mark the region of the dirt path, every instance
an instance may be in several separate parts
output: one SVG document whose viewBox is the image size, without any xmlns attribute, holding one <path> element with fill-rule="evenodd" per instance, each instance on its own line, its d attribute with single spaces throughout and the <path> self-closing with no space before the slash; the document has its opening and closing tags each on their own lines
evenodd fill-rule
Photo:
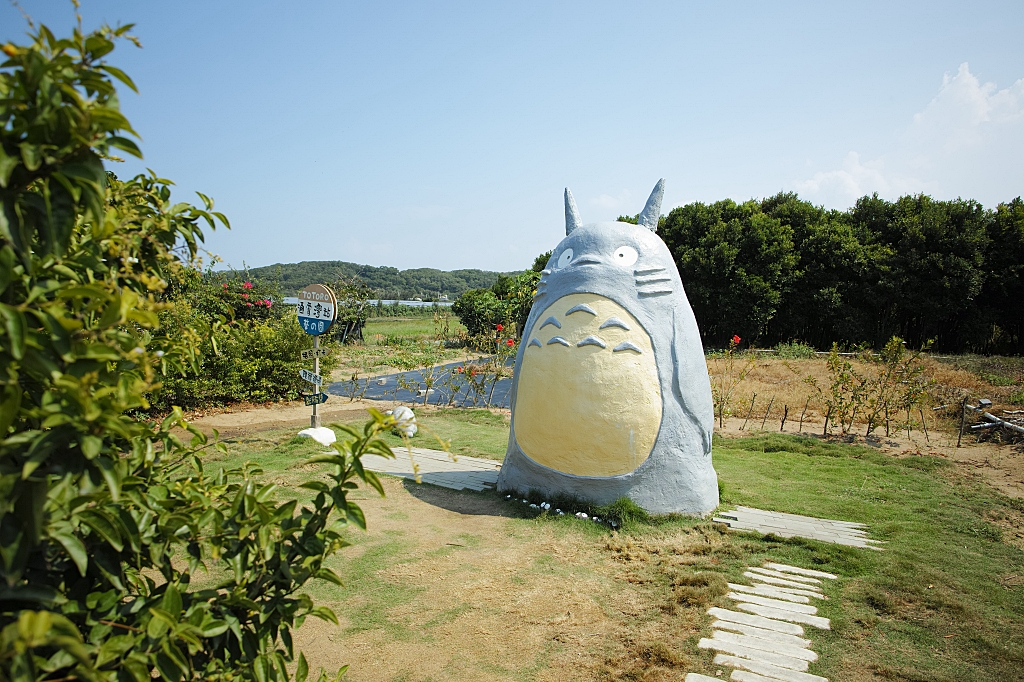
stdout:
<svg viewBox="0 0 1024 682">
<path fill-rule="evenodd" d="M 386 499 L 366 497 L 362 502 L 370 531 L 351 538 L 357 542 L 337 564 L 347 588 L 313 595 L 338 611 L 340 626 L 312 619 L 296 633 L 295 646 L 305 652 L 313 668 L 352 665 L 346 679 L 361 682 L 392 680 L 548 680 L 637 679 L 629 671 L 642 671 L 646 680 L 678 680 L 685 668 L 702 612 L 698 609 L 678 609 L 662 587 L 636 577 L 636 565 L 610 559 L 608 530 L 509 518 L 515 515 L 516 505 L 494 495 L 470 494 L 385 478 Z M 703 536 L 679 542 L 706 545 Z"/>
</svg>

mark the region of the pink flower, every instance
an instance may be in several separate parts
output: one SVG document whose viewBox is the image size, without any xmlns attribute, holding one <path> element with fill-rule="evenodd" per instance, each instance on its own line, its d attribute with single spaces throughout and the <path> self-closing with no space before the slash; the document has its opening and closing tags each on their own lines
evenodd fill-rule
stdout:
<svg viewBox="0 0 1024 682">
<path fill-rule="evenodd" d="M 248 307 L 252 307 L 253 304 L 251 303 L 246 303 L 246 304 Z"/>
<path fill-rule="evenodd" d="M 241 296 L 246 299 L 250 298 L 249 297 L 249 294 L 245 293 L 242 293 Z"/>
<path fill-rule="evenodd" d="M 265 299 L 263 303 L 268 307 L 272 307 L 272 303 L 270 299 Z"/>
<path fill-rule="evenodd" d="M 223 283 L 222 285 L 223 289 L 227 290 L 229 285 L 227 283 Z"/>
<path fill-rule="evenodd" d="M 247 281 L 247 282 L 242 283 L 244 284 L 242 285 L 244 289 L 252 289 L 253 287 L 252 283 Z"/>
</svg>

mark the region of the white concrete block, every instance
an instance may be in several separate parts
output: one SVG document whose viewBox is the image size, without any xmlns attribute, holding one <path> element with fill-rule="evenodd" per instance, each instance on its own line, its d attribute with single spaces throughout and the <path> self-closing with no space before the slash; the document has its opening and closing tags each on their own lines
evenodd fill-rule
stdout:
<svg viewBox="0 0 1024 682">
<path fill-rule="evenodd" d="M 774 607 L 751 603 L 741 603 L 736 606 L 742 610 L 770 619 L 784 620 L 789 622 L 806 624 L 821 629 L 830 630 L 830 622 L 827 618 L 775 608 Z"/>
<path fill-rule="evenodd" d="M 780 591 L 767 585 L 758 585 L 750 586 L 731 583 L 726 583 L 733 591 L 769 597 L 797 603 L 809 603 L 809 597 Z"/>
<path fill-rule="evenodd" d="M 714 620 L 711 626 L 714 630 L 724 630 L 731 631 L 762 639 L 774 641 L 792 646 L 803 648 L 809 648 L 811 645 L 811 640 L 793 635 L 744 624 L 720 620 Z"/>
<path fill-rule="evenodd" d="M 760 628 L 791 635 L 804 635 L 804 629 L 800 626 L 792 623 L 748 613 L 743 613 L 717 607 L 711 607 L 706 613 L 721 620 Z"/>
<path fill-rule="evenodd" d="M 756 580 L 774 585 L 796 589 L 800 589 L 821 592 L 819 587 L 805 583 L 796 582 L 791 580 L 781 578 L 777 578 L 765 575 L 761 573 L 757 573 L 747 570 L 743 576 Z"/>
<path fill-rule="evenodd" d="M 712 677 L 696 673 L 688 673 L 684 679 L 684 682 L 722 682 L 721 678 Z"/>
<path fill-rule="evenodd" d="M 802 576 L 759 567 L 749 567 L 750 571 L 768 576 L 807 584 L 819 585 L 823 582 L 821 580 L 813 577 Z"/>
<path fill-rule="evenodd" d="M 761 662 L 725 654 L 719 654 L 713 659 L 713 664 L 740 668 L 767 676 L 773 681 L 792 682 L 829 682 L 827 678 L 803 672 L 789 670 Z"/>
<path fill-rule="evenodd" d="M 769 588 L 777 592 L 808 597 L 811 598 L 822 599 L 826 598 L 823 593 L 808 585 L 806 589 L 789 587 L 766 583 L 760 578 L 752 578 L 755 587 L 760 587 Z M 750 574 L 755 576 L 758 574 Z"/>
<path fill-rule="evenodd" d="M 301 430 L 297 435 L 301 438 L 310 438 L 323 445 L 328 446 L 336 442 L 337 437 L 332 429 L 325 427 L 316 427 Z"/>
<path fill-rule="evenodd" d="M 751 660 L 770 664 L 782 668 L 798 671 L 805 671 L 808 666 L 808 661 L 731 643 L 705 638 L 701 638 L 698 643 L 698 648 L 709 649 L 746 658 Z"/>
<path fill-rule="evenodd" d="M 754 595 L 731 592 L 726 596 L 739 602 L 757 604 L 782 610 L 811 615 L 817 614 L 817 608 L 813 606 L 796 603 Z"/>
<path fill-rule="evenodd" d="M 788 573 L 794 573 L 810 577 L 830 579 L 837 579 L 839 576 L 825 572 L 810 569 L 806 569 L 783 564 L 768 562 L 765 567 L 778 571 Z"/>
<path fill-rule="evenodd" d="M 762 650 L 812 662 L 818 659 L 818 655 L 808 648 L 790 645 L 740 634 L 718 630 L 713 632 L 712 640 L 730 643 L 751 648 Z"/>
<path fill-rule="evenodd" d="M 771 678 L 747 671 L 734 669 L 729 679 L 735 682 L 779 682 L 779 678 Z"/>
</svg>

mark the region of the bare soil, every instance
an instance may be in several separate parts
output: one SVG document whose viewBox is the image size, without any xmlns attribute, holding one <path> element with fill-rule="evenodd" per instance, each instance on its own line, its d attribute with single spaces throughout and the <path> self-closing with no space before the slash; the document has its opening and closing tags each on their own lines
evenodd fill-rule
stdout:
<svg viewBox="0 0 1024 682">
<path fill-rule="evenodd" d="M 665 573 L 650 560 L 654 555 L 642 547 L 628 547 L 607 530 L 567 529 L 565 525 L 511 520 L 517 504 L 492 495 L 474 495 L 386 479 L 386 499 L 368 498 L 362 502 L 370 530 L 345 560 L 400 537 L 403 547 L 396 563 L 380 567 L 376 585 L 361 585 L 358 593 L 334 605 L 340 612 L 366 613 L 363 603 L 398 586 L 410 597 L 383 604 L 384 622 L 362 629 L 343 616 L 339 626 L 316 620 L 308 621 L 295 635 L 296 646 L 307 654 L 312 668 L 334 669 L 350 663 L 348 678 L 356 681 L 399 680 L 492 680 L 525 679 L 551 681 L 608 679 L 679 680 L 692 660 L 683 652 L 693 651 L 702 611 L 683 607 L 673 598 L 668 601 L 653 573 Z M 705 548 L 710 541 L 701 534 L 673 538 L 683 563 L 689 548 Z"/>
</svg>

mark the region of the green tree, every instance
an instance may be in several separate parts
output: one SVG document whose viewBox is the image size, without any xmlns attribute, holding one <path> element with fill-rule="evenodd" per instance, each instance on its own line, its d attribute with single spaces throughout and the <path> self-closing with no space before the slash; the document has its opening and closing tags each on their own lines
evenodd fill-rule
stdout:
<svg viewBox="0 0 1024 682">
<path fill-rule="evenodd" d="M 0 67 L 0 506 L 0 680 L 60 680 L 286 680 L 288 663 L 295 662 L 294 678 L 301 682 L 309 675 L 305 659 L 293 651 L 291 633 L 307 616 L 336 619 L 301 591 L 313 579 L 341 582 L 323 563 L 346 543 L 341 534 L 346 524 L 365 525 L 361 510 L 346 497 L 358 478 L 381 491 L 379 481 L 358 462 L 362 453 L 392 454 L 377 435 L 395 422 L 377 414 L 361 433 L 348 428 L 332 454 L 313 459 L 329 467 L 329 476 L 304 484 L 315 496 L 307 505 L 275 499 L 275 485 L 261 482 L 256 469 L 207 472 L 200 454 L 210 444 L 174 410 L 159 424 L 135 419 L 167 368 L 194 366 L 205 330 L 185 329 L 173 336 L 159 334 L 159 315 L 173 305 L 160 299 L 169 282 L 191 265 L 203 236 L 201 225 L 228 224 L 205 196 L 203 209 L 172 201 L 169 183 L 153 176 L 108 183 L 102 160 L 117 149 L 138 155 L 137 147 L 121 135 L 132 130 L 119 110 L 112 77 L 131 87 L 130 78 L 104 60 L 129 27 L 58 38 L 41 26 L 28 46 L 3 45 L 7 59 Z M 221 578 L 211 589 L 192 589 L 190 577 L 202 567 Z"/>
<path fill-rule="evenodd" d="M 504 318 L 504 306 L 491 289 L 473 289 L 462 294 L 452 305 L 452 311 L 467 329 L 470 336 L 476 336 L 488 333 L 494 329 L 495 325 L 502 322 Z"/>
<path fill-rule="evenodd" d="M 696 203 L 673 209 L 658 229 L 675 260 L 706 344 L 724 346 L 734 334 L 755 341 L 766 332 L 768 322 L 773 318 L 794 275 L 797 258 L 794 248 L 792 228 L 764 213 L 757 202 L 749 201 L 741 204 L 726 200 L 708 205 Z"/>
<path fill-rule="evenodd" d="M 990 323 L 986 331 L 991 331 L 991 338 L 987 339 L 994 350 L 1019 354 L 1024 353 L 1024 201 L 1019 197 L 1010 202 L 998 205 L 988 226 L 988 243 L 985 261 L 986 280 L 977 304 L 985 310 L 985 319 Z"/>
<path fill-rule="evenodd" d="M 532 266 L 531 270 L 538 273 L 545 269 L 552 254 L 552 250 L 549 250 L 536 257 Z"/>
</svg>

